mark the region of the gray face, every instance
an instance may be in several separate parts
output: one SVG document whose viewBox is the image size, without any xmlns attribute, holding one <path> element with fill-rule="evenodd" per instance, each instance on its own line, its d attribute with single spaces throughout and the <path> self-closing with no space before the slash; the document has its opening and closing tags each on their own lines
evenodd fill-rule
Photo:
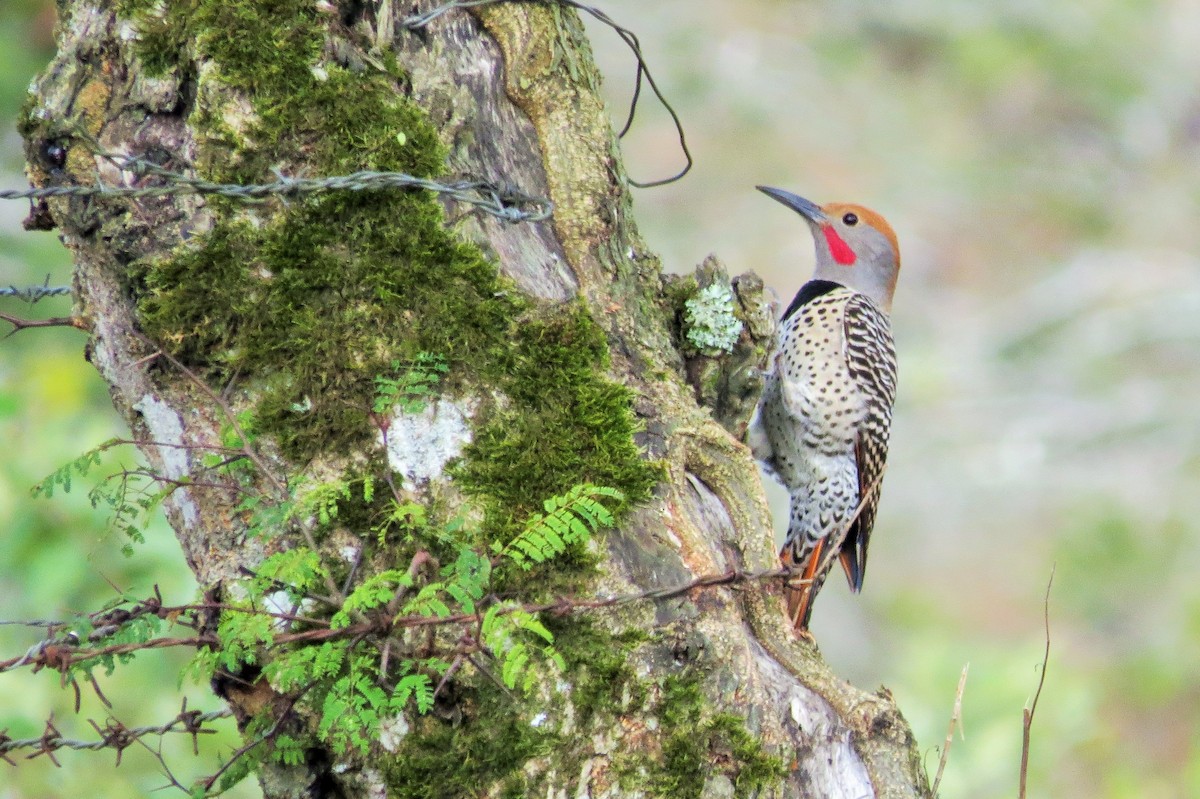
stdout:
<svg viewBox="0 0 1200 799">
<path fill-rule="evenodd" d="M 846 224 L 845 213 L 837 217 L 827 217 L 828 221 L 823 223 L 808 220 L 817 246 L 817 263 L 813 278 L 838 282 L 866 295 L 883 310 L 889 310 L 898 274 L 898 263 L 891 239 L 856 213 L 853 218 L 859 219 L 855 225 Z M 853 252 L 854 260 L 848 264 L 840 263 L 829 233 L 824 230 L 826 226 Z"/>
<path fill-rule="evenodd" d="M 836 282 L 868 296 L 881 309 L 889 312 L 899 269 L 899 256 L 894 232 L 885 220 L 875 212 L 858 205 L 835 203 L 819 206 L 807 199 L 778 188 L 758 186 L 759 190 L 800 214 L 810 226 L 816 241 L 817 261 L 814 278 Z"/>
</svg>

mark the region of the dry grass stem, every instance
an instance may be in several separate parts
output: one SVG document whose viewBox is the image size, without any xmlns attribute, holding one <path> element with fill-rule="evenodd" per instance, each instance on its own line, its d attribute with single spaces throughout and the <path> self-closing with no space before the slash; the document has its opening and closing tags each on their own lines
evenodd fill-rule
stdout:
<svg viewBox="0 0 1200 799">
<path fill-rule="evenodd" d="M 1038 684 L 1034 695 L 1029 705 L 1023 709 L 1023 735 L 1021 761 L 1019 779 L 1019 799 L 1026 799 L 1027 778 L 1032 724 L 1034 716 L 1044 683 L 1050 650 L 1049 612 L 1048 607 L 1050 591 L 1052 586 L 1056 566 L 1052 566 L 1051 573 L 1046 588 L 1044 599 L 1044 619 L 1045 643 Z"/>
<path fill-rule="evenodd" d="M 969 663 L 966 663 L 962 670 L 956 691 L 955 698 L 946 736 L 932 788 L 932 796 L 937 797 L 940 784 L 948 758 L 952 743 L 955 730 L 957 726 L 961 738 L 965 739 L 965 728 L 961 723 L 962 701 L 969 669 Z"/>
</svg>

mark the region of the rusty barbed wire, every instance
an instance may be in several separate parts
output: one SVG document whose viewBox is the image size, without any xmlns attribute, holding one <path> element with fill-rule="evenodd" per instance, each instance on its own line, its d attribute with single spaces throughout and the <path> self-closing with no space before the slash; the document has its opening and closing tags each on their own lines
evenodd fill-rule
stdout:
<svg viewBox="0 0 1200 799">
<path fill-rule="evenodd" d="M 122 624 L 144 615 L 152 615 L 194 628 L 185 615 L 227 610 L 259 613 L 281 621 L 320 625 L 314 629 L 276 634 L 273 644 L 317 643 L 337 639 L 353 638 L 374 634 L 389 634 L 396 630 L 460 624 L 476 624 L 483 618 L 484 610 L 444 616 L 412 616 L 371 619 L 334 629 L 321 620 L 213 603 L 166 606 L 152 598 L 134 604 L 132 609 L 111 609 L 106 614 L 118 613 Z M 498 609 L 498 614 L 547 612 L 559 616 L 620 606 L 640 601 L 669 599 L 700 589 L 746 584 L 775 579 L 794 579 L 802 570 L 780 566 L 756 571 L 733 569 L 718 573 L 702 575 L 684 583 L 614 596 L 583 599 L 564 597 L 549 602 L 520 604 Z M 35 670 L 48 668 L 65 673 L 75 664 L 98 658 L 157 648 L 215 646 L 220 642 L 212 633 L 199 633 L 195 636 L 153 638 L 138 642 L 125 642 L 92 649 L 81 649 L 69 633 L 62 636 L 51 636 L 30 647 L 23 655 L 0 662 L 0 674 L 27 666 Z M 35 627 L 47 626 L 42 619 L 26 622 L 2 622 Z M 110 625 L 103 638 L 115 631 Z"/>
<path fill-rule="evenodd" d="M 192 736 L 194 753 L 198 755 L 198 735 L 216 734 L 214 730 L 203 728 L 205 724 L 232 716 L 232 710 L 225 709 L 203 713 L 197 710 L 188 710 L 185 697 L 180 712 L 176 717 L 161 725 L 129 727 L 110 716 L 102 726 L 92 719 L 87 719 L 100 737 L 95 740 L 83 740 L 65 737 L 55 726 L 52 718 L 47 720 L 42 735 L 34 738 L 13 738 L 7 734 L 7 730 L 0 731 L 0 759 L 17 766 L 8 754 L 21 750 L 33 750 L 26 756 L 29 760 L 45 754 L 56 766 L 60 765 L 53 753 L 62 749 L 93 751 L 110 748 L 117 752 L 116 764 L 120 765 L 123 751 L 143 737 L 152 736 L 163 736 L 173 733 L 184 733 Z"/>
<path fill-rule="evenodd" d="M 300 617 L 290 613 L 272 613 L 260 609 L 233 607 L 215 602 L 170 607 L 163 605 L 156 586 L 154 595 L 146 600 L 129 601 L 130 608 L 115 607 L 86 617 L 107 635 L 137 617 L 150 615 L 186 626 L 195 625 L 199 614 L 225 610 L 262 614 L 277 620 L 319 625 L 316 629 L 275 635 L 272 644 L 318 643 L 327 640 L 347 638 L 358 641 L 372 634 L 390 635 L 398 629 L 457 624 L 477 625 L 485 611 L 441 617 L 423 615 L 388 619 L 387 615 L 334 630 L 327 621 Z M 53 717 L 47 720 L 41 736 L 17 739 L 0 730 L 0 759 L 17 766 L 9 756 L 13 751 L 28 750 L 27 759 L 45 756 L 57 766 L 61 765 L 53 754 L 60 749 L 92 751 L 107 749 L 116 751 L 116 765 L 120 765 L 123 751 L 143 738 L 179 732 L 192 735 L 194 755 L 199 753 L 198 735 L 215 733 L 203 725 L 234 714 L 230 709 L 209 712 L 189 711 L 185 697 L 179 715 L 164 724 L 129 728 L 111 716 L 101 725 L 92 719 L 87 719 L 99 737 L 94 740 L 69 739 L 56 728 Z M 0 663 L 0 673 L 30 665 L 35 672 L 43 668 L 57 669 L 76 692 L 76 713 L 79 708 L 79 685 L 69 671 L 74 664 L 98 658 L 172 646 L 219 646 L 219 638 L 207 632 L 188 638 L 158 638 L 87 650 L 75 648 L 80 638 L 73 632 L 55 636 L 57 622 L 39 619 L 23 623 L 30 627 L 49 627 L 51 636 L 27 650 L 21 657 Z M 683 583 L 632 593 L 586 599 L 560 598 L 551 602 L 500 607 L 497 614 L 549 612 L 559 616 L 650 600 L 659 601 L 684 595 L 692 591 L 797 576 L 798 570 L 780 567 L 751 571 L 736 569 L 700 576 Z M 203 782 L 206 790 L 243 754 L 274 736 L 286 712 L 265 735 L 242 746 L 218 771 Z M 175 787 L 186 790 L 173 776 L 159 753 L 159 759 Z M 105 705 L 109 704 L 92 678 L 92 686 Z M 291 698 L 292 705 L 299 700 L 299 694 Z"/>
</svg>

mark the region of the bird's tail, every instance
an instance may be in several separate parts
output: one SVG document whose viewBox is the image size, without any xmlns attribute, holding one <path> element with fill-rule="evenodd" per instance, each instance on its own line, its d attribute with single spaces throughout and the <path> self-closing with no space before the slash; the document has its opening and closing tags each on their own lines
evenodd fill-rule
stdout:
<svg viewBox="0 0 1200 799">
<path fill-rule="evenodd" d="M 823 581 L 824 573 L 819 574 L 818 569 L 823 551 L 827 541 L 823 538 L 818 540 L 802 563 L 796 560 L 793 546 L 785 545 L 780 555 L 781 562 L 784 567 L 792 569 L 800 568 L 799 574 L 792 576 L 785 585 L 785 597 L 788 615 L 796 631 L 806 633 L 812 611 L 813 600 Z"/>
</svg>

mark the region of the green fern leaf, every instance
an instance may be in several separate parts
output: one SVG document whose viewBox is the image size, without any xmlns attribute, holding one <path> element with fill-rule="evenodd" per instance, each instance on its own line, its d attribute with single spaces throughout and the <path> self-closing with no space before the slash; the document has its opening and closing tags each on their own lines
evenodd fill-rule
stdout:
<svg viewBox="0 0 1200 799">
<path fill-rule="evenodd" d="M 504 684 L 511 689 L 515 688 L 517 680 L 529 660 L 528 650 L 524 644 L 518 642 L 513 644 L 511 648 L 504 656 L 501 673 L 501 677 Z"/>
<path fill-rule="evenodd" d="M 446 585 L 446 592 L 459 603 L 463 612 L 470 614 L 475 614 L 475 608 L 474 599 L 465 586 L 457 583 L 450 583 Z"/>
<path fill-rule="evenodd" d="M 415 672 L 404 677 L 397 686 L 395 693 L 402 697 L 401 705 L 406 703 L 410 697 L 414 699 L 419 713 L 426 714 L 434 705 L 434 689 L 430 676 Z"/>
</svg>

